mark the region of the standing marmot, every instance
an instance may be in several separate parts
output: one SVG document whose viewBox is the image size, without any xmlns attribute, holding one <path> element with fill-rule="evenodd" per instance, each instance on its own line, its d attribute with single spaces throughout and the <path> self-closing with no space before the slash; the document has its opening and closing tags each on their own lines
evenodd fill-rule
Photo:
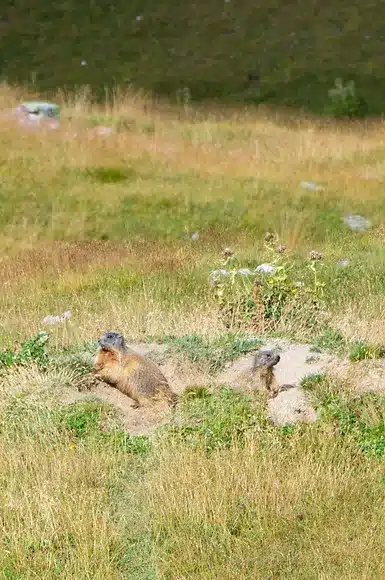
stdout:
<svg viewBox="0 0 385 580">
<path fill-rule="evenodd" d="M 260 351 L 255 354 L 253 365 L 251 372 L 253 388 L 261 388 L 268 391 L 270 397 L 277 397 L 280 388 L 275 376 L 273 367 L 280 361 L 280 356 L 272 351 L 267 350 L 265 351 Z"/>
<path fill-rule="evenodd" d="M 282 387 L 280 387 L 275 376 L 273 367 L 280 361 L 280 356 L 272 351 L 268 350 L 264 351 L 260 351 L 255 354 L 253 364 L 251 369 L 243 371 L 238 377 L 238 383 L 240 388 L 248 391 L 261 390 L 268 393 L 269 397 L 273 398 L 277 396 Z"/>
<path fill-rule="evenodd" d="M 127 395 L 135 401 L 135 408 L 151 401 L 165 401 L 171 406 L 175 405 L 178 399 L 177 395 L 172 392 L 165 377 L 155 363 L 138 354 L 128 347 L 126 341 L 118 332 L 106 332 L 98 341 L 99 345 L 94 366 L 94 375 Z"/>
<path fill-rule="evenodd" d="M 257 352 L 254 358 L 253 366 L 251 370 L 251 379 L 249 383 L 253 389 L 257 388 L 261 388 L 268 391 L 270 397 L 273 398 L 277 396 L 279 392 L 288 390 L 294 388 L 296 385 L 289 384 L 279 385 L 275 376 L 273 367 L 280 361 L 280 355 L 269 350 Z"/>
</svg>

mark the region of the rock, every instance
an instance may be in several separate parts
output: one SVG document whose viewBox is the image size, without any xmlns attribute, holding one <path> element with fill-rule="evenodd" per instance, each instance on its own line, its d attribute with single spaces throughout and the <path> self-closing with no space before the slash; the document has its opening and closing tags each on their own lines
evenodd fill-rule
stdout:
<svg viewBox="0 0 385 580">
<path fill-rule="evenodd" d="M 345 268 L 349 266 L 350 264 L 349 260 L 345 259 L 338 261 L 336 265 L 339 268 Z"/>
<path fill-rule="evenodd" d="M 27 128 L 36 128 L 42 126 L 52 129 L 57 129 L 60 124 L 59 120 L 60 114 L 60 109 L 59 105 L 52 103 L 34 101 L 32 102 L 27 102 L 23 103 L 14 109 L 13 114 L 20 126 Z"/>
<path fill-rule="evenodd" d="M 128 345 L 137 353 L 142 356 L 148 357 L 155 360 L 162 359 L 169 349 L 169 347 L 167 344 L 147 343 L 134 343 Z"/>
<path fill-rule="evenodd" d="M 255 272 L 259 273 L 268 274 L 273 274 L 276 272 L 276 268 L 274 265 L 266 263 L 259 265 L 255 270 Z"/>
<path fill-rule="evenodd" d="M 35 101 L 30 102 L 26 102 L 21 104 L 17 109 L 23 112 L 33 115 L 38 115 L 53 118 L 59 119 L 60 115 L 60 106 L 54 103 L 43 102 Z"/>
<path fill-rule="evenodd" d="M 108 136 L 112 134 L 113 134 L 113 130 L 111 127 L 103 126 L 97 126 L 99 127 L 95 127 L 94 132 L 95 133 L 100 136 Z"/>
<path fill-rule="evenodd" d="M 322 191 L 323 189 L 322 187 L 318 185 L 311 182 L 303 181 L 300 182 L 301 187 L 310 191 Z"/>
<path fill-rule="evenodd" d="M 209 277 L 209 281 L 211 285 L 216 285 L 220 278 L 226 277 L 230 276 L 228 271 L 224 269 L 219 269 L 221 270 L 214 270 L 210 273 Z"/>
<path fill-rule="evenodd" d="M 363 216 L 357 215 L 347 215 L 349 216 L 344 216 L 342 219 L 345 224 L 346 225 L 353 231 L 357 232 L 361 232 L 365 231 L 370 228 L 370 223 Z"/>
</svg>

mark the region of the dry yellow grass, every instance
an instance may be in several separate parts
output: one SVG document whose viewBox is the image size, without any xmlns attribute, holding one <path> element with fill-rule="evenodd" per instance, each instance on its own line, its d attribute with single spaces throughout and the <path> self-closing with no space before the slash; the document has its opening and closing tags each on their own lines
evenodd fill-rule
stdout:
<svg viewBox="0 0 385 580">
<path fill-rule="evenodd" d="M 213 266 L 214 257 L 224 245 L 234 244 L 241 253 L 251 255 L 253 237 L 239 228 L 233 235 L 220 228 L 208 228 L 195 249 L 177 239 L 169 243 L 158 233 L 151 241 L 143 234 L 141 242 L 130 234 L 130 225 L 120 237 L 112 237 L 123 225 L 115 225 L 127 196 L 127 182 L 99 183 L 75 172 L 93 168 L 133 169 L 137 175 L 129 184 L 129 195 L 144 205 L 138 216 L 127 214 L 134 227 L 153 212 L 151 203 L 170 203 L 169 218 L 177 224 L 181 219 L 174 208 L 192 203 L 237 203 L 240 209 L 244 203 L 258 214 L 249 218 L 250 224 L 255 219 L 259 229 L 269 229 L 273 222 L 284 243 L 297 252 L 309 247 L 309 217 L 317 211 L 311 209 L 311 197 L 350 205 L 376 202 L 382 186 L 382 153 L 385 131 L 383 122 L 335 124 L 308 118 L 295 119 L 267 111 L 205 110 L 191 108 L 187 111 L 148 102 L 140 95 L 118 94 L 104 108 L 91 105 L 86 91 L 74 98 L 59 93 L 58 100 L 62 106 L 62 124 L 57 131 L 42 130 L 28 131 L 16 127 L 13 121 L 5 119 L 1 126 L 0 179 L 7 196 L 3 206 L 8 215 L 0 236 L 3 250 L 0 267 L 4 288 L 1 309 L 3 335 L 7 327 L 24 332 L 37 329 L 38 319 L 55 310 L 79 307 L 82 339 L 91 333 L 87 317 L 103 326 L 129 318 L 134 334 L 165 329 L 171 324 L 173 333 L 179 325 L 192 330 L 201 328 L 207 308 L 187 298 L 182 302 L 178 297 L 167 315 L 165 305 L 154 292 L 154 281 L 145 281 L 147 274 L 168 273 L 169 281 L 178 270 L 187 278 L 193 271 Z M 129 296 L 123 301 L 114 292 L 102 302 L 100 294 L 108 294 L 108 273 L 112 268 L 134 272 L 143 279 L 143 293 L 131 307 Z M 130 128 L 105 137 L 97 136 L 86 119 L 98 119 L 102 123 L 130 122 Z M 0 103 L 3 114 L 22 99 L 21 91 L 3 86 L 0 92 Z M 299 186 L 301 180 L 324 183 L 325 189 L 320 193 L 309 193 Z M 233 179 L 257 178 L 256 185 L 246 192 Z M 329 245 L 326 239 L 323 248 L 325 254 L 343 251 L 347 243 Z M 205 325 L 219 330 L 213 315 Z M 263 182 L 276 189 L 272 195 L 263 189 Z M 99 288 L 99 298 L 91 297 L 90 287 Z M 379 249 L 381 239 L 372 237 L 371 242 Z M 105 232 L 113 238 L 109 241 L 99 240 Z M 183 172 L 179 182 L 173 178 Z M 304 205 L 304 211 L 292 209 Z M 169 297 L 174 296 L 171 283 Z"/>
<path fill-rule="evenodd" d="M 258 435 L 250 440 L 244 448 L 236 448 L 208 457 L 198 451 L 182 449 L 164 449 L 149 484 L 153 520 L 158 540 L 157 556 L 162 578 L 246 579 L 255 578 L 342 579 L 381 578 L 385 573 L 385 562 L 381 547 L 385 538 L 384 515 L 384 490 L 381 482 L 382 466 L 360 459 L 348 444 L 340 444 L 331 431 L 315 432 L 310 429 L 283 443 L 272 438 L 271 444 L 260 444 Z"/>
<path fill-rule="evenodd" d="M 324 252 L 328 321 L 348 338 L 385 343 L 382 268 L 384 255 L 381 222 L 385 126 L 382 122 L 339 124 L 266 111 L 179 109 L 149 102 L 137 95 L 119 95 L 106 107 L 91 105 L 86 92 L 74 98 L 59 94 L 63 118 L 58 131 L 25 131 L 5 117 L 0 130 L 0 185 L 2 189 L 0 330 L 1 348 L 15 346 L 41 329 L 49 329 L 51 346 L 75 347 L 94 340 L 105 330 L 118 330 L 130 340 L 195 334 L 213 337 L 226 330 L 207 279 L 210 268 L 220 267 L 220 251 L 229 244 L 246 264 L 269 259 L 263 246 L 263 232 L 273 229 L 300 260 L 313 248 Z M 154 452 L 142 459 L 91 435 L 80 440 L 61 429 L 56 420 L 60 394 L 76 382 L 75 372 L 65 368 L 43 372 L 35 366 L 6 371 L 0 378 L 0 529 L 1 533 L 0 572 L 6 578 L 99 578 L 147 580 L 154 578 L 196 579 L 271 578 L 373 579 L 385 576 L 385 563 L 381 549 L 385 538 L 383 468 L 381 461 L 366 459 L 348 437 L 341 441 L 328 423 L 300 429 L 286 438 L 266 425 L 248 433 L 244 447 L 238 442 L 210 455 L 169 438 L 154 441 Z M 338 230 L 341 211 L 367 213 L 376 226 L 362 237 Z M 3 85 L 0 91 L 0 109 L 4 112 L 26 96 Z M 121 124 L 122 129 L 102 138 L 94 133 L 91 124 Z M 71 309 L 69 321 L 46 328 L 42 319 Z M 302 320 L 283 319 L 276 329 L 289 335 L 299 330 Z M 344 256 L 355 262 L 348 274 L 336 274 L 333 264 Z M 324 184 L 322 192 L 310 192 L 300 187 L 301 180 Z M 229 435 L 218 411 L 219 430 Z M 80 426 L 88 411 L 80 411 Z"/>
</svg>

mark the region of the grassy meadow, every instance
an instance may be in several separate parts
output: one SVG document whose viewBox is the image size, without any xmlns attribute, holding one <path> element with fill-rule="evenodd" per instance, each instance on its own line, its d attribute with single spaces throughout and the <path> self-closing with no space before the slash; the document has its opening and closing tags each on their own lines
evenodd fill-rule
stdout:
<svg viewBox="0 0 385 580">
<path fill-rule="evenodd" d="M 72 88 L 87 85 L 103 100 L 105 90 L 117 85 L 131 87 L 176 100 L 182 96 L 178 93 L 187 87 L 189 98 L 195 102 L 212 101 L 240 104 L 263 103 L 324 113 L 329 103 L 328 91 L 333 87 L 336 79 L 353 80 L 371 115 L 384 113 L 384 33 L 382 23 L 384 19 L 384 6 L 382 2 L 371 2 L 364 11 L 359 0 L 324 1 L 321 5 L 309 5 L 302 0 L 288 3 L 281 0 L 264 2 L 212 0 L 178 5 L 171 0 L 159 2 L 141 0 L 79 3 L 75 0 L 50 5 L 40 0 L 4 0 L 0 20 L 0 51 L 3 57 L 0 67 L 1 78 L 10 83 L 28 84 L 52 95 L 60 87 Z"/>
<path fill-rule="evenodd" d="M 106 330 L 118 330 L 131 341 L 167 342 L 196 369 L 203 365 L 213 372 L 249 349 L 247 340 L 283 336 L 345 354 L 355 347 L 356 359 L 380 356 L 385 342 L 385 232 L 384 228 L 385 124 L 381 121 L 334 122 L 266 110 L 154 104 L 136 93 L 116 93 L 104 106 L 92 104 L 86 92 L 70 97 L 63 92 L 55 96 L 63 110 L 59 129 L 21 129 L 5 113 L 28 95 L 4 85 L 0 92 L 1 125 L 0 134 L 0 279 L 0 577 L 8 580 L 40 578 L 108 579 L 375 579 L 385 576 L 384 476 L 385 399 L 378 395 L 358 395 L 345 383 L 315 378 L 304 385 L 321 414 L 315 425 L 276 428 L 265 419 L 262 399 L 251 400 L 224 387 L 211 395 L 199 388 L 182 398 L 177 427 L 164 426 L 151 437 L 129 437 L 121 427 L 113 409 L 97 401 L 61 405 L 55 395 L 60 389 L 74 390 L 80 369 L 58 362 L 59 356 L 95 349 L 95 340 Z M 209 284 L 211 270 L 254 267 L 271 262 L 280 268 L 271 285 L 264 283 L 257 300 L 247 276 L 236 276 L 216 285 Z M 371 224 L 363 233 L 352 232 L 341 219 L 348 214 L 362 214 Z M 70 311 L 70 318 L 49 327 L 42 320 Z M 43 330 L 50 336 L 47 345 L 29 340 Z M 97 126 L 112 127 L 112 134 L 98 135 Z M 226 261 L 222 253 L 227 246 L 235 253 Z M 309 260 L 310 252 L 320 252 L 321 260 Z M 276 235 L 270 244 L 265 239 L 266 231 Z M 318 185 L 322 189 L 306 188 L 303 181 Z"/>
</svg>

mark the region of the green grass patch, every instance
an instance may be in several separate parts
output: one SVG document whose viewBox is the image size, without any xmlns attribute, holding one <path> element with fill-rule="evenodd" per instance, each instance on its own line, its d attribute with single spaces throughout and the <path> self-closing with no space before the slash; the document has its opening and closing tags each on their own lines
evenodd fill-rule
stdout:
<svg viewBox="0 0 385 580">
<path fill-rule="evenodd" d="M 164 429 L 164 437 L 180 442 L 189 447 L 203 450 L 209 454 L 215 451 L 228 448 L 234 444 L 242 444 L 247 433 L 258 426 L 262 417 L 261 413 L 256 412 L 256 407 L 252 406 L 249 398 L 227 387 L 222 387 L 211 395 L 206 389 L 197 388 L 188 390 L 184 395 L 179 412 L 178 426 L 172 426 Z"/>
<path fill-rule="evenodd" d="M 350 344 L 349 359 L 354 362 L 358 362 L 362 360 L 373 359 L 379 359 L 385 357 L 385 347 L 378 345 L 371 345 L 364 341 L 355 341 Z"/>
<path fill-rule="evenodd" d="M 40 332 L 35 336 L 25 342 L 20 346 L 19 350 L 15 352 L 11 350 L 0 351 L 0 371 L 11 367 L 15 365 L 25 366 L 33 363 L 37 365 L 41 368 L 46 368 L 49 361 L 47 351 L 46 352 L 48 338 L 49 338 L 48 334 L 44 332 Z"/>
<path fill-rule="evenodd" d="M 204 365 L 213 374 L 224 368 L 226 364 L 233 361 L 242 355 L 255 351 L 263 344 L 263 340 L 259 338 L 252 338 L 232 333 L 228 333 L 212 340 L 206 339 L 196 334 L 179 337 L 165 337 L 164 342 L 170 345 L 172 354 L 187 356 L 188 360 L 199 365 Z"/>
</svg>

